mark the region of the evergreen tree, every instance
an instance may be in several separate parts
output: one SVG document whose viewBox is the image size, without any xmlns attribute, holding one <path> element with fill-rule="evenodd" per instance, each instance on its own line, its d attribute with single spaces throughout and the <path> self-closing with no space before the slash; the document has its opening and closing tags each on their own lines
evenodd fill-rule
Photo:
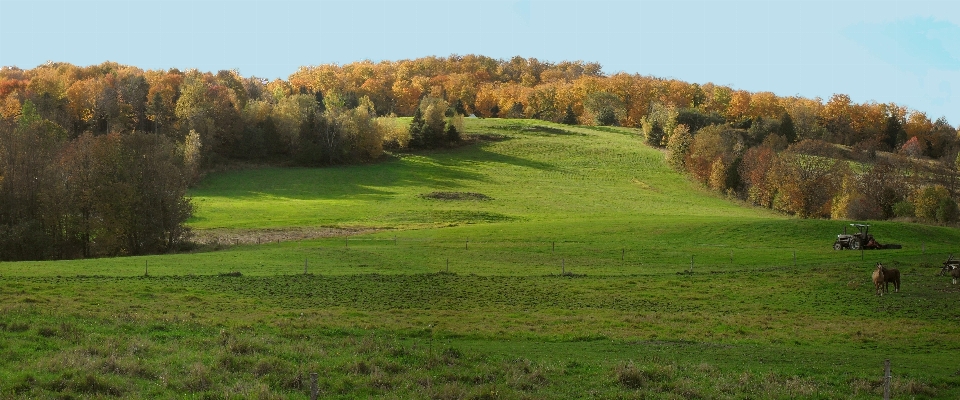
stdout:
<svg viewBox="0 0 960 400">
<path fill-rule="evenodd" d="M 907 141 L 906 132 L 901 123 L 899 118 L 893 115 L 888 115 L 886 122 L 886 126 L 884 132 L 884 142 L 893 149 L 895 149 L 899 147 Z"/>
<path fill-rule="evenodd" d="M 446 139 L 450 142 L 456 143 L 460 141 L 460 133 L 453 124 L 448 122 L 445 128 Z"/>
<path fill-rule="evenodd" d="M 792 143 L 796 142 L 796 131 L 795 126 L 789 113 L 784 112 L 782 116 L 780 121 L 780 125 L 778 130 L 778 134 L 782 136 L 786 139 L 788 143 Z"/>
<path fill-rule="evenodd" d="M 454 107 L 454 110 L 457 114 L 466 116 L 467 112 L 463 103 L 461 99 L 458 99 Z"/>
<path fill-rule="evenodd" d="M 315 94 L 315 98 L 317 105 L 318 111 L 322 112 L 326 110 L 324 101 L 324 97 L 322 93 L 323 92 L 317 91 Z"/>
<path fill-rule="evenodd" d="M 578 123 L 578 119 L 576 115 L 573 110 L 572 105 L 568 105 L 565 115 L 562 121 L 563 124 L 570 125 L 575 125 Z"/>
<path fill-rule="evenodd" d="M 662 147 L 662 141 L 665 135 L 663 128 L 659 122 L 653 121 L 643 125 L 643 129 L 645 136 L 645 142 L 649 145 L 655 147 Z"/>
<path fill-rule="evenodd" d="M 602 108 L 598 113 L 596 117 L 597 123 L 602 126 L 610 126 L 614 125 L 617 121 L 616 115 L 613 109 L 607 108 Z"/>
<path fill-rule="evenodd" d="M 425 144 L 424 129 L 426 126 L 421 109 L 417 107 L 414 113 L 413 118 L 409 127 L 410 139 L 410 147 L 414 148 L 423 147 Z"/>
</svg>

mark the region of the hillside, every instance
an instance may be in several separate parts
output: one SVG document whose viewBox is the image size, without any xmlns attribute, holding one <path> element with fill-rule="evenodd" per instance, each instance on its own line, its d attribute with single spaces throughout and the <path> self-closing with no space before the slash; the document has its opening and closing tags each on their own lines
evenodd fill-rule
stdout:
<svg viewBox="0 0 960 400">
<path fill-rule="evenodd" d="M 395 228 L 506 221 L 538 222 L 603 218 L 634 218 L 660 216 L 707 217 L 778 218 L 774 214 L 740 206 L 698 189 L 689 181 L 665 166 L 661 152 L 643 145 L 635 129 L 576 127 L 532 120 L 471 119 L 467 127 L 478 144 L 449 150 L 394 154 L 381 161 L 366 165 L 311 169 L 295 168 L 285 169 L 268 168 L 237 171 L 212 175 L 190 194 L 198 208 L 189 226 L 197 229 L 226 228 L 325 226 Z M 479 193 L 490 199 L 481 201 L 433 200 L 423 197 L 434 192 L 460 192 Z"/>
<path fill-rule="evenodd" d="M 209 174 L 191 193 L 197 208 L 189 226 L 212 243 L 188 253 L 64 261 L 0 263 L 0 397 L 99 396 L 308 398 L 311 373 L 317 373 L 321 397 L 493 398 L 875 398 L 879 393 L 882 360 L 893 360 L 895 396 L 925 398 L 957 397 L 960 386 L 951 354 L 956 351 L 957 287 L 935 273 L 960 239 L 956 229 L 884 221 L 870 223 L 880 242 L 902 244 L 904 249 L 866 252 L 833 251 L 830 244 L 848 221 L 796 219 L 721 197 L 667 167 L 661 152 L 646 146 L 631 128 L 574 127 L 530 120 L 470 119 L 466 127 L 468 144 L 456 148 L 395 154 L 361 165 L 309 169 L 260 167 Z M 902 292 L 877 297 L 869 280 L 876 261 L 903 271 Z"/>
</svg>

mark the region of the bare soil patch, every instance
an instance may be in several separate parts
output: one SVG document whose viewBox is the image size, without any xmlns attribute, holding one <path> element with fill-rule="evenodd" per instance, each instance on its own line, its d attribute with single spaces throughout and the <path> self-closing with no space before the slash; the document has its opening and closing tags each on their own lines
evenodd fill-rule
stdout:
<svg viewBox="0 0 960 400">
<path fill-rule="evenodd" d="M 422 195 L 420 196 L 427 199 L 444 200 L 477 200 L 481 201 L 492 200 L 492 198 L 481 193 L 467 192 L 441 192 L 437 191 Z"/>
<path fill-rule="evenodd" d="M 193 242 L 202 245 L 221 245 L 219 246 L 246 244 L 257 244 L 275 242 L 297 241 L 317 238 L 340 237 L 376 232 L 383 229 L 371 228 L 333 228 L 325 227 L 305 228 L 298 227 L 294 228 L 235 229 L 209 229 L 193 231 Z"/>
</svg>

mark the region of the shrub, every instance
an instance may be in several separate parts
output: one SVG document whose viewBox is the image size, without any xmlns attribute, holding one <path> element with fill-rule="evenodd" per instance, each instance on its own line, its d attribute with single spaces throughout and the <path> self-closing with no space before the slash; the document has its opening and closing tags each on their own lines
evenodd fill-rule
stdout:
<svg viewBox="0 0 960 400">
<path fill-rule="evenodd" d="M 905 200 L 895 203 L 893 207 L 893 212 L 896 217 L 905 218 L 910 218 L 915 217 L 915 211 L 913 203 Z"/>
<path fill-rule="evenodd" d="M 596 118 L 597 125 L 606 126 L 610 126 L 615 124 L 617 119 L 614 110 L 607 108 L 605 108 L 598 111 Z"/>
<path fill-rule="evenodd" d="M 900 148 L 899 153 L 908 157 L 915 158 L 921 157 L 924 153 L 926 149 L 924 145 L 920 142 L 916 136 L 912 137 Z"/>
<path fill-rule="evenodd" d="M 693 139 L 686 125 L 681 124 L 676 127 L 673 134 L 670 137 L 668 144 L 669 153 L 667 157 L 667 163 L 677 171 L 684 171 L 685 164 L 684 162 L 689 150 L 691 143 Z"/>
<path fill-rule="evenodd" d="M 952 198 L 946 197 L 941 199 L 935 212 L 935 217 L 937 222 L 944 223 L 955 221 L 958 215 L 958 205 Z"/>
<path fill-rule="evenodd" d="M 950 195 L 946 188 L 940 185 L 934 185 L 918 189 L 914 193 L 911 200 L 913 204 L 916 217 L 926 221 L 933 221 L 937 220 L 937 211 L 941 204 L 945 200 L 950 200 Z"/>
</svg>

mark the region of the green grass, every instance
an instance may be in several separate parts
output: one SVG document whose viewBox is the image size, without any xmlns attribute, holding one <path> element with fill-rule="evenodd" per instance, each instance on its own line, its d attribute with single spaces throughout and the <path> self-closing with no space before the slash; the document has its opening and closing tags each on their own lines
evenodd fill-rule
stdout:
<svg viewBox="0 0 960 400">
<path fill-rule="evenodd" d="M 564 134 L 545 133 L 534 127 L 551 124 L 524 121 L 480 120 L 470 126 L 471 130 L 502 135 L 503 139 L 457 149 L 391 156 L 384 161 L 368 165 L 313 169 L 288 169 L 266 168 L 223 173 L 208 177 L 193 193 L 198 215 L 189 224 L 198 229 L 309 226 L 353 226 L 401 228 L 492 222 L 538 221 L 633 216 L 709 216 L 771 218 L 771 213 L 742 207 L 696 189 L 694 185 L 665 166 L 660 152 L 646 147 L 626 129 L 621 133 L 598 132 L 583 128 L 551 128 Z M 488 201 L 447 202 L 425 199 L 420 196 L 434 191 L 481 192 L 494 200 Z"/>
<path fill-rule="evenodd" d="M 960 398 L 956 362 L 960 289 L 935 273 L 960 238 L 956 229 L 890 222 L 870 222 L 880 243 L 901 243 L 904 249 L 865 252 L 833 251 L 830 245 L 847 222 L 794 219 L 734 202 L 703 190 L 665 166 L 661 152 L 646 147 L 631 129 L 570 127 L 536 121 L 468 120 L 469 134 L 487 139 L 455 149 L 394 155 L 368 165 L 314 169 L 259 168 L 211 174 L 192 193 L 198 211 L 189 225 L 200 233 L 214 232 L 226 242 L 272 230 L 330 227 L 376 229 L 373 234 L 232 246 L 181 254 L 48 262 L 0 263 L 0 398 L 95 397 L 308 398 L 310 373 L 317 373 L 323 398 L 877 398 L 883 359 L 892 360 L 897 398 Z M 869 272 L 878 260 L 904 272 L 902 292 L 875 297 Z M 422 196 L 436 191 L 481 193 L 490 200 L 436 200 Z"/>
</svg>

